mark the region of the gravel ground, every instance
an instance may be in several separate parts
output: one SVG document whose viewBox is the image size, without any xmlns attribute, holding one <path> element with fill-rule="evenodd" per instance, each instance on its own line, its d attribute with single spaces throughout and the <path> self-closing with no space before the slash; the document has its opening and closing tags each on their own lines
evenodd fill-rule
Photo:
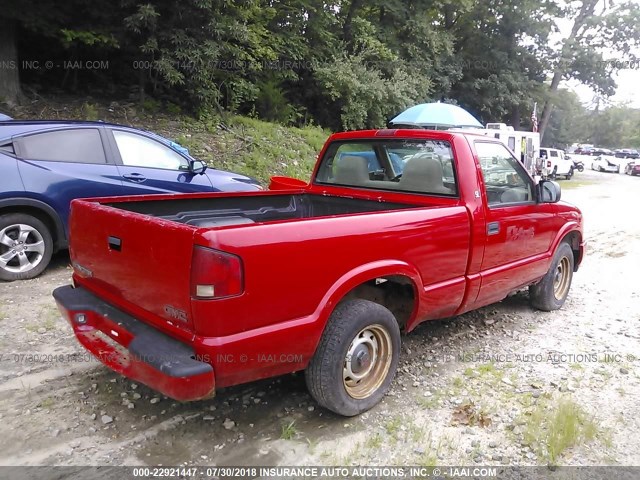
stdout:
<svg viewBox="0 0 640 480">
<path fill-rule="evenodd" d="M 563 198 L 579 206 L 585 214 L 589 253 L 574 280 L 567 303 L 561 311 L 546 313 L 530 309 L 526 292 L 520 292 L 499 303 L 447 321 L 428 322 L 405 337 L 399 373 L 387 398 L 373 410 L 353 419 L 340 418 L 316 406 L 306 391 L 302 373 L 226 389 L 214 399 L 186 404 L 176 403 L 109 371 L 84 353 L 59 315 L 50 294 L 55 287 L 69 282 L 68 256 L 60 254 L 42 277 L 30 281 L 2 284 L 0 288 L 0 433 L 0 465 L 390 465 L 532 465 L 553 463 L 563 465 L 640 465 L 639 349 L 640 289 L 637 272 L 640 261 L 640 223 L 637 216 L 639 178 L 586 171 L 563 183 Z"/>
</svg>

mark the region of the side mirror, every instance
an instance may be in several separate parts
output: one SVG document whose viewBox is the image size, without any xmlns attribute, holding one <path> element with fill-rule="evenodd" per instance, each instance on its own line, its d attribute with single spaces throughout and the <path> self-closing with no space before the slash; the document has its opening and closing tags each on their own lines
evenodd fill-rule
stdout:
<svg viewBox="0 0 640 480">
<path fill-rule="evenodd" d="M 561 197 L 561 187 L 557 182 L 553 181 L 545 180 L 541 180 L 538 184 L 538 196 L 540 203 L 556 203 L 560 201 Z"/>
<path fill-rule="evenodd" d="M 201 161 L 199 160 L 191 160 L 189 163 L 189 171 L 193 174 L 197 174 L 201 175 L 204 174 L 208 166 Z"/>
</svg>

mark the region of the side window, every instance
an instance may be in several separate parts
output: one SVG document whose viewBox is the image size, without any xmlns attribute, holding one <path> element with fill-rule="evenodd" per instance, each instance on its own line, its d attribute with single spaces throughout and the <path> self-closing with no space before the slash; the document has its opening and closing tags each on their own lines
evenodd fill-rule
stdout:
<svg viewBox="0 0 640 480">
<path fill-rule="evenodd" d="M 531 182 L 521 164 L 515 159 L 504 145 L 496 143 L 476 142 L 475 147 L 482 170 L 489 206 L 496 206 L 517 203 L 529 202 L 533 200 Z"/>
<path fill-rule="evenodd" d="M 122 161 L 125 166 L 130 166 L 165 169 L 176 170 L 185 169 L 188 165 L 187 160 L 179 154 L 167 146 L 152 139 L 133 133 L 116 130 L 112 130 L 120 155 Z"/>
<path fill-rule="evenodd" d="M 0 145 L 0 152 L 8 153 L 13 155 L 15 152 L 13 145 L 14 144 L 10 142 L 10 143 Z"/>
<path fill-rule="evenodd" d="M 508 145 L 511 150 L 515 152 L 516 148 L 515 149 L 516 144 L 516 140 L 515 137 L 509 137 L 508 140 Z"/>
<path fill-rule="evenodd" d="M 51 161 L 81 163 L 102 164 L 107 163 L 100 135 L 98 129 L 72 129 L 40 133 L 20 138 L 20 151 L 21 157 L 30 160 Z"/>
<path fill-rule="evenodd" d="M 555 158 L 559 157 L 558 156 L 558 152 L 554 150 L 550 150 L 550 157 Z"/>
</svg>

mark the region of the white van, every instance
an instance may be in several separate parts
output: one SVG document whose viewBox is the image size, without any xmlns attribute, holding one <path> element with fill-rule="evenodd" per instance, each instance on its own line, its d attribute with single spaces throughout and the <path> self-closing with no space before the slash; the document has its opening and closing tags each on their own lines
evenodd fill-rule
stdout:
<svg viewBox="0 0 640 480">
<path fill-rule="evenodd" d="M 572 160 L 568 159 L 562 150 L 543 147 L 540 151 L 541 164 L 543 176 L 554 179 L 559 176 L 563 176 L 569 179 L 573 176 L 574 165 Z"/>
</svg>

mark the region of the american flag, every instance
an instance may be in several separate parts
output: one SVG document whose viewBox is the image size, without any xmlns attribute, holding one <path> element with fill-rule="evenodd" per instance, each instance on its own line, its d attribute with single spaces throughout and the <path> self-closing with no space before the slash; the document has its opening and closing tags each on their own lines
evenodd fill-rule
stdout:
<svg viewBox="0 0 640 480">
<path fill-rule="evenodd" d="M 532 131 L 534 132 L 538 132 L 538 127 L 537 108 L 537 102 L 535 102 L 534 105 L 533 111 L 531 117 L 532 127 Z"/>
</svg>

